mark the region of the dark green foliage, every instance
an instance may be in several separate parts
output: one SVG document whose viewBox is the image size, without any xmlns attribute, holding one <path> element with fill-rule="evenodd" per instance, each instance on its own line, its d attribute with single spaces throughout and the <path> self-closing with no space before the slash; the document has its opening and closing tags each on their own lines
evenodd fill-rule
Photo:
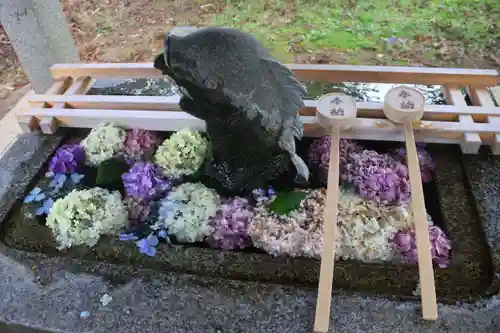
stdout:
<svg viewBox="0 0 500 333">
<path fill-rule="evenodd" d="M 302 191 L 291 191 L 287 192 L 278 192 L 275 200 L 268 205 L 269 210 L 280 215 L 285 215 L 294 210 L 298 210 L 300 206 L 301 201 L 306 197 L 306 193 Z"/>
</svg>

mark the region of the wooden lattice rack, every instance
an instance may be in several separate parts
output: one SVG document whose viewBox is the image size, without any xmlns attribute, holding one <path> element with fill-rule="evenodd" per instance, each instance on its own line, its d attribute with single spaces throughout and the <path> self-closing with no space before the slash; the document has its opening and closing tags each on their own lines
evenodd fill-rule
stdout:
<svg viewBox="0 0 500 333">
<path fill-rule="evenodd" d="M 464 152 L 475 153 L 481 145 L 489 145 L 494 153 L 500 154 L 500 107 L 496 107 L 487 88 L 497 86 L 500 75 L 494 70 L 392 67 L 312 65 L 291 64 L 289 66 L 301 81 L 327 82 L 331 83 L 350 82 L 391 83 L 437 85 L 442 85 L 449 105 L 426 105 L 424 115 L 420 124 L 414 124 L 416 140 L 422 142 L 461 144 Z M 176 130 L 183 126 L 190 126 L 197 129 L 204 129 L 204 122 L 181 111 L 178 105 L 179 97 L 143 96 L 115 96 L 85 95 L 95 79 L 116 77 L 129 78 L 143 78 L 160 77 L 161 73 L 149 63 L 139 64 L 123 63 L 119 64 L 57 64 L 52 67 L 52 75 L 57 81 L 45 94 L 33 95 L 29 98 L 30 109 L 18 111 L 17 118 L 24 130 L 35 130 L 39 128 L 45 133 L 53 133 L 58 126 L 92 128 L 102 121 L 107 120 L 126 127 L 140 127 L 145 129 L 169 131 Z M 343 138 L 391 141 L 405 141 L 401 128 L 386 118 L 383 112 L 383 103 L 357 102 L 357 124 L 350 130 L 341 132 Z M 325 134 L 324 129 L 317 124 L 314 116 L 316 111 L 316 101 L 306 100 L 306 107 L 299 111 L 305 126 L 305 136 L 320 136 Z M 461 92 L 465 87 L 474 105 L 467 106 Z"/>
<path fill-rule="evenodd" d="M 494 100 L 500 103 L 500 92 L 495 87 L 499 81 L 499 74 L 494 70 L 448 69 L 393 67 L 308 65 L 288 65 L 295 73 L 299 80 L 331 83 L 354 82 L 438 85 L 442 87 L 448 105 L 424 105 L 422 120 L 412 122 L 406 117 L 404 125 L 394 123 L 385 116 L 387 109 L 384 103 L 362 102 L 351 102 L 352 115 L 357 114 L 352 127 L 328 129 L 318 123 L 317 112 L 318 101 L 305 100 L 306 107 L 298 111 L 304 124 L 305 136 L 332 135 L 332 143 L 326 209 L 333 215 L 325 218 L 324 252 L 322 258 L 315 326 L 316 332 L 327 332 L 329 323 L 331 290 L 333 275 L 335 234 L 336 230 L 335 215 L 338 197 L 338 161 L 339 157 L 338 144 L 339 137 L 357 139 L 391 141 L 405 141 L 408 151 L 408 165 L 412 190 L 412 209 L 417 236 L 418 260 L 422 299 L 422 314 L 424 319 L 435 320 L 438 315 L 429 240 L 427 230 L 427 223 L 415 141 L 435 143 L 460 144 L 463 152 L 470 154 L 477 153 L 482 145 L 489 145 L 493 154 L 500 154 L 500 107 L 496 106 Z M 52 66 L 52 74 L 57 82 L 44 94 L 32 94 L 28 96 L 29 108 L 18 109 L 16 116 L 23 130 L 30 131 L 41 129 L 42 133 L 54 133 L 58 126 L 92 128 L 105 120 L 127 128 L 138 128 L 163 131 L 176 131 L 183 127 L 204 130 L 205 122 L 179 110 L 179 96 L 163 97 L 86 95 L 95 80 L 101 78 L 149 78 L 163 76 L 150 63 L 140 64 L 60 64 Z M 473 105 L 467 105 L 462 92 L 465 89 Z"/>
</svg>

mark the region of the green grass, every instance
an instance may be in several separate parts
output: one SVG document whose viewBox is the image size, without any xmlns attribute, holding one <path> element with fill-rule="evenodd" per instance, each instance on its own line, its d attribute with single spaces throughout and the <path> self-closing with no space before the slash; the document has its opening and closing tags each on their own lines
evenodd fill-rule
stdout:
<svg viewBox="0 0 500 333">
<path fill-rule="evenodd" d="M 353 0 L 349 1 L 335 0 L 227 0 L 225 10 L 215 16 L 214 25 L 235 27 L 251 33 L 276 53 L 283 53 L 291 43 L 303 50 L 333 49 L 354 51 L 363 49 L 371 51 L 384 50 L 387 38 L 401 38 L 406 45 L 427 44 L 432 48 L 432 44 L 445 39 L 454 45 L 468 49 L 488 50 L 493 53 L 499 52 L 500 26 L 500 0 L 431 0 L 427 1 L 405 0 Z M 428 57 L 434 57 L 434 51 L 426 50 Z"/>
</svg>

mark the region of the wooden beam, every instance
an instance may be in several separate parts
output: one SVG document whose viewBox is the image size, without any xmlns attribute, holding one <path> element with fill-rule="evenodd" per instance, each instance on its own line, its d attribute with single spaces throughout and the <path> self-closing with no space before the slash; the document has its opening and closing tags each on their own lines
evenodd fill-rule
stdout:
<svg viewBox="0 0 500 333">
<path fill-rule="evenodd" d="M 287 66 L 294 71 L 299 80 L 336 83 L 347 82 L 397 83 L 439 85 L 451 84 L 470 85 L 481 85 L 494 86 L 500 82 L 498 72 L 494 70 L 439 68 L 409 67 L 381 66 L 322 65 L 288 64 Z M 153 67 L 153 63 L 104 63 L 90 64 L 81 63 L 77 64 L 57 64 L 52 66 L 51 70 L 54 78 L 69 76 L 90 76 L 94 78 L 112 77 L 139 78 L 162 77 L 162 73 Z"/>
<path fill-rule="evenodd" d="M 55 117 L 60 126 L 91 128 L 97 126 L 100 122 L 109 121 L 128 128 L 140 128 L 158 131 L 176 131 L 183 127 L 192 127 L 197 129 L 204 130 L 205 125 L 203 121 L 184 112 L 173 111 L 167 112 L 162 112 L 147 110 L 114 110 L 92 109 L 38 108 L 32 108 L 17 115 L 21 117 L 30 116 L 39 119 L 43 117 Z M 469 125 L 456 122 L 422 121 L 414 123 L 417 141 L 426 142 L 457 143 L 462 139 L 464 133 L 478 133 L 483 141 L 491 140 L 500 130 L 500 125 L 495 123 L 476 123 Z M 354 139 L 393 141 L 404 141 L 401 128 L 389 120 L 383 119 L 359 118 L 350 130 L 342 131 L 342 135 Z M 305 129 L 305 136 L 321 136 L 326 134 L 317 123 L 315 116 L 301 116 Z"/>
<path fill-rule="evenodd" d="M 68 108 L 85 109 L 136 110 L 179 111 L 179 96 L 169 96 L 165 97 L 155 96 L 119 96 L 97 95 L 35 95 L 30 97 L 30 102 L 34 108 L 45 102 L 49 106 L 59 103 L 65 103 Z M 487 115 L 493 115 L 500 114 L 500 107 L 491 106 L 485 107 L 477 106 L 467 107 L 447 105 L 426 105 L 423 120 L 450 121 L 456 121 L 459 115 L 470 115 L 477 122 L 486 122 Z M 357 102 L 358 117 L 384 119 L 383 107 L 383 103 L 363 102 Z M 316 111 L 317 101 L 309 100 L 305 100 L 306 108 L 300 109 L 299 114 L 306 116 L 314 115 Z"/>
</svg>

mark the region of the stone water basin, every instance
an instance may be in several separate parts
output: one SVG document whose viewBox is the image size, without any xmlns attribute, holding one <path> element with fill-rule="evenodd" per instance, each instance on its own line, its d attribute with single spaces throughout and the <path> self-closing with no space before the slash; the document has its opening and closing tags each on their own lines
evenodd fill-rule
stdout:
<svg viewBox="0 0 500 333">
<path fill-rule="evenodd" d="M 59 251 L 49 229 L 44 224 L 44 217 L 26 217 L 26 209 L 21 202 L 14 206 L 3 228 L 2 239 L 6 245 L 23 251 L 40 252 L 56 256 L 65 256 L 92 261 L 103 261 L 145 267 L 157 270 L 174 271 L 233 279 L 264 281 L 283 284 L 296 284 L 316 286 L 318 281 L 320 261 L 316 259 L 280 256 L 274 257 L 259 249 L 252 248 L 239 251 L 224 251 L 210 248 L 203 244 L 177 244 L 172 247 L 158 246 L 157 255 L 152 258 L 140 254 L 133 243 L 120 241 L 117 237 L 103 237 L 95 247 L 73 247 L 68 250 Z M 469 180 L 465 173 L 460 150 L 457 146 L 435 144 L 427 147 L 436 164 L 436 172 L 433 181 L 424 186 L 427 210 L 435 224 L 441 227 L 449 237 L 453 247 L 450 263 L 447 268 L 435 268 L 435 279 L 438 298 L 442 301 L 456 302 L 486 296 L 491 291 L 494 272 L 490 253 L 471 193 Z M 393 298 L 415 298 L 413 293 L 418 283 L 418 267 L 400 262 L 368 263 L 352 260 L 337 260 L 335 270 L 334 289 L 369 294 L 375 294 Z M 165 82 L 134 80 L 105 90 L 97 87 L 89 92 L 95 94 L 126 94 L 161 95 L 174 94 L 175 90 Z M 352 84 L 329 86 L 311 84 L 309 88 L 310 98 L 332 90 L 345 91 L 359 100 L 380 101 L 380 90 L 388 89 L 391 85 L 360 85 Z M 425 91 L 432 104 L 445 104 L 437 87 L 419 87 Z M 394 146 L 394 143 L 380 142 L 364 142 L 365 147 L 382 152 Z M 47 182 L 44 177 L 45 165 L 33 180 L 31 187 Z M 65 141 L 84 136 L 89 131 L 66 133 Z M 299 147 L 298 151 L 305 150 L 311 139 L 305 138 Z M 321 187 L 318 183 L 312 187 Z"/>
</svg>

